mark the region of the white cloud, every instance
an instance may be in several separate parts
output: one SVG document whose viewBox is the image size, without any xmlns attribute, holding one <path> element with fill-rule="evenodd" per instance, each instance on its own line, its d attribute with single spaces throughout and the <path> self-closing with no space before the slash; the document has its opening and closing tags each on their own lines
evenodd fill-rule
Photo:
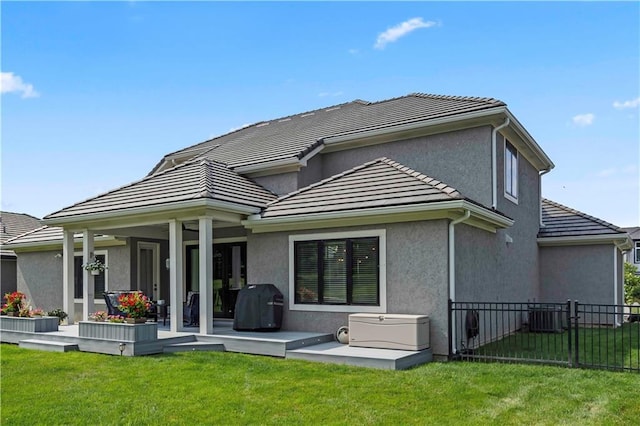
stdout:
<svg viewBox="0 0 640 426">
<path fill-rule="evenodd" d="M 408 20 L 388 29 L 382 33 L 378 35 L 374 48 L 379 49 L 384 49 L 387 44 L 397 41 L 400 38 L 415 30 L 422 28 L 429 28 L 438 25 L 436 21 L 430 21 L 424 22 L 422 17 L 417 17 Z"/>
<path fill-rule="evenodd" d="M 639 97 L 632 100 L 628 100 L 623 102 L 617 101 L 613 102 L 613 107 L 617 109 L 622 109 L 637 108 L 640 104 L 640 97 Z"/>
<path fill-rule="evenodd" d="M 21 93 L 21 97 L 24 98 L 38 97 L 39 93 L 35 90 L 32 84 L 25 83 L 20 76 L 15 75 L 13 72 L 2 72 L 0 75 L 0 91 L 2 94 L 7 93 L 11 93 L 16 92 Z"/>
<path fill-rule="evenodd" d="M 230 133 L 247 127 L 251 126 L 251 123 L 245 123 L 240 126 L 231 128 L 230 128 L 228 132 Z M 210 135 L 210 139 L 211 139 L 220 135 Z"/>
<path fill-rule="evenodd" d="M 348 53 L 354 55 L 359 53 L 359 50 L 354 48 L 348 50 Z"/>
<path fill-rule="evenodd" d="M 596 116 L 592 113 L 588 113 L 586 114 L 580 114 L 573 117 L 572 120 L 575 125 L 582 126 L 587 126 L 592 124 Z"/>
</svg>

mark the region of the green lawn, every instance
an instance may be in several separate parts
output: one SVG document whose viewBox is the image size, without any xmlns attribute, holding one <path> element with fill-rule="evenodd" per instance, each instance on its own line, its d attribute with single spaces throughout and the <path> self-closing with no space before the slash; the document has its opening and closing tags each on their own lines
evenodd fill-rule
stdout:
<svg viewBox="0 0 640 426">
<path fill-rule="evenodd" d="M 591 365 L 609 366 L 609 368 L 627 368 L 636 369 L 640 368 L 640 323 L 626 323 L 622 326 L 615 328 L 580 328 L 578 335 L 578 354 L 580 364 Z M 567 331 L 560 333 L 541 333 L 519 332 L 487 345 L 482 346 L 474 352 L 480 356 L 500 356 L 512 358 L 553 360 L 567 362 L 568 358 L 569 336 Z M 571 345 L 574 355 L 576 351 L 575 333 L 571 335 Z"/>
<path fill-rule="evenodd" d="M 411 370 L 395 372 L 228 353 L 197 352 L 141 357 L 123 357 L 75 352 L 57 353 L 23 350 L 14 345 L 2 344 L 1 349 L 1 409 L 0 423 L 4 426 L 18 424 L 308 424 L 316 425 L 337 424 L 353 425 L 370 424 L 406 425 L 415 424 L 635 424 L 640 416 L 638 397 L 640 378 L 637 374 L 526 365 L 471 363 L 432 363 Z"/>
</svg>

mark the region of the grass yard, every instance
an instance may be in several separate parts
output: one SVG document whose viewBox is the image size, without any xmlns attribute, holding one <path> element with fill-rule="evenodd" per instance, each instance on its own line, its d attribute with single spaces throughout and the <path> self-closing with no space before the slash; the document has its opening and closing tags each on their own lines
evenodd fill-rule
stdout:
<svg viewBox="0 0 640 426">
<path fill-rule="evenodd" d="M 612 368 L 640 369 L 640 323 L 626 323 L 622 326 L 615 328 L 580 328 L 578 335 L 578 354 L 580 363 L 586 365 L 593 366 L 597 365 Z M 559 333 L 541 333 L 519 332 L 492 343 L 482 346 L 475 351 L 477 355 L 496 356 L 502 356 L 511 358 L 556 360 L 566 362 L 568 358 L 568 332 Z M 571 340 L 572 352 L 576 353 L 575 334 L 571 334 Z"/>
<path fill-rule="evenodd" d="M 636 374 L 527 365 L 471 363 L 432 363 L 407 371 L 385 371 L 230 353 L 194 352 L 142 357 L 122 357 L 77 352 L 53 353 L 20 349 L 16 345 L 1 344 L 0 348 L 1 370 L 1 409 L 0 422 L 3 426 L 30 424 L 245 424 L 344 424 L 355 425 L 378 424 L 398 425 L 447 424 L 636 424 L 640 414 L 638 399 L 640 376 Z"/>
</svg>

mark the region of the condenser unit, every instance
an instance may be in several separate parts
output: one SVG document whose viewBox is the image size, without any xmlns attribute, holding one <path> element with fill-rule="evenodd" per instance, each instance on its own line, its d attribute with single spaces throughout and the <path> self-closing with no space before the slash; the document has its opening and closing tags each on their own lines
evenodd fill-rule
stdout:
<svg viewBox="0 0 640 426">
<path fill-rule="evenodd" d="M 530 332 L 536 332 L 559 333 L 563 332 L 563 313 L 560 306 L 538 306 L 534 307 L 530 307 L 528 311 L 529 327 Z"/>
</svg>

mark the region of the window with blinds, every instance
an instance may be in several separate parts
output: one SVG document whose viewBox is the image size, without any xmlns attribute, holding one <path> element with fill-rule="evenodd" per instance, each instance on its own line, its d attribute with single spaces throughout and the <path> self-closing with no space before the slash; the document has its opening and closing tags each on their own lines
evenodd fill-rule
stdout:
<svg viewBox="0 0 640 426">
<path fill-rule="evenodd" d="M 339 305 L 379 305 L 379 258 L 378 253 L 379 241 L 378 237 L 364 238 L 303 241 L 296 241 L 294 246 L 295 268 L 295 303 Z"/>
</svg>

